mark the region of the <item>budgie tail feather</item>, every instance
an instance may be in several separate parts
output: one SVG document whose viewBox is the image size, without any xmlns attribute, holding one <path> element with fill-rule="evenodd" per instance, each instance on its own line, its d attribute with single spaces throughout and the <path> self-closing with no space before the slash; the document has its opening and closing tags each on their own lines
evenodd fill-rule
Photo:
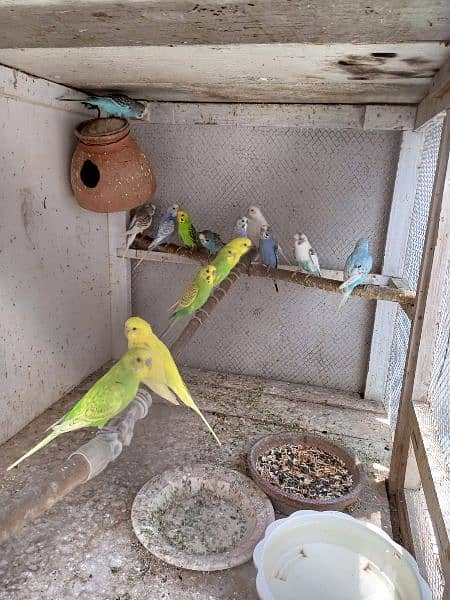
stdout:
<svg viewBox="0 0 450 600">
<path fill-rule="evenodd" d="M 354 289 L 358 284 L 363 282 L 361 275 L 358 273 L 353 275 L 348 279 L 341 284 L 338 289 L 343 293 L 343 297 L 341 299 L 338 308 L 339 311 L 343 307 L 349 298 Z"/>
<path fill-rule="evenodd" d="M 62 433 L 62 432 L 57 430 L 53 430 L 53 431 L 37 444 L 23 455 L 7 468 L 7 472 L 8 471 L 19 465 L 22 461 L 29 457 L 45 446 Z"/>
<path fill-rule="evenodd" d="M 215 439 L 219 446 L 221 446 L 221 442 L 208 422 L 192 398 L 187 388 L 183 383 L 182 388 L 178 390 L 178 394 L 183 403 L 194 411 L 203 421 Z"/>
</svg>

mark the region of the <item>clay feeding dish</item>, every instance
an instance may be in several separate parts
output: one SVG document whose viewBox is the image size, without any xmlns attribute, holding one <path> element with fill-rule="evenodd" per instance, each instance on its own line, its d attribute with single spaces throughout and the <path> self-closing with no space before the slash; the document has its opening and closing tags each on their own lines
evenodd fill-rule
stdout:
<svg viewBox="0 0 450 600">
<path fill-rule="evenodd" d="M 257 484 L 271 499 L 275 508 L 284 514 L 288 515 L 297 510 L 304 509 L 323 511 L 328 510 L 341 511 L 356 501 L 364 484 L 364 474 L 360 463 L 346 450 L 320 437 L 307 434 L 289 433 L 280 433 L 266 436 L 257 441 L 250 450 L 247 457 L 251 477 Z"/>
<path fill-rule="evenodd" d="M 193 465 L 166 471 L 153 478 L 142 487 L 134 501 L 131 514 L 134 531 L 141 543 L 153 554 L 167 563 L 190 570 L 211 571 L 226 569 L 245 563 L 250 559 L 257 543 L 263 538 L 266 528 L 274 519 L 273 507 L 264 493 L 247 477 L 236 471 L 210 465 Z"/>
</svg>

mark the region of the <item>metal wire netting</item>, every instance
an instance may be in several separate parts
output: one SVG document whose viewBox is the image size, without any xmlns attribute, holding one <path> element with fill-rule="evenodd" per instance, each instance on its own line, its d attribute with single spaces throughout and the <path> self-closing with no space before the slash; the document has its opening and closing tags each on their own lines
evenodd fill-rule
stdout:
<svg viewBox="0 0 450 600">
<path fill-rule="evenodd" d="M 428 218 L 429 209 L 432 193 L 443 121 L 442 119 L 436 119 L 428 124 L 424 130 L 423 145 L 419 165 L 415 197 L 402 275 L 408 281 L 410 286 L 415 289 L 418 281 Z M 391 427 L 395 427 L 401 391 L 410 330 L 410 321 L 402 309 L 398 307 L 395 319 L 393 339 L 391 349 L 385 395 L 385 405 L 390 421 Z"/>
<path fill-rule="evenodd" d="M 438 333 L 436 337 L 431 370 L 431 381 L 428 396 L 428 401 L 430 406 L 433 424 L 437 434 L 439 442 L 446 457 L 448 463 L 450 466 L 450 261 L 447 264 L 447 271 L 444 280 L 442 299 L 439 315 L 439 326 Z"/>
<path fill-rule="evenodd" d="M 411 531 L 414 541 L 415 552 L 417 561 L 422 575 L 427 580 L 432 592 L 433 599 L 438 600 L 443 599 L 444 587 L 444 582 L 441 564 L 438 550 L 434 535 L 432 523 L 424 495 L 423 490 L 406 490 L 406 502 L 411 524 Z"/>
</svg>

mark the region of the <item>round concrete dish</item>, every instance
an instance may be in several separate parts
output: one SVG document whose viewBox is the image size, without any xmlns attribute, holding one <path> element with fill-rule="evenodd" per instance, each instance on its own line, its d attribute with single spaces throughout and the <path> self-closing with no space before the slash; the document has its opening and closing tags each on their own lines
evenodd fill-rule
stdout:
<svg viewBox="0 0 450 600">
<path fill-rule="evenodd" d="M 289 516 L 294 511 L 307 509 L 321 511 L 341 511 L 356 501 L 362 490 L 365 479 L 363 470 L 359 461 L 352 456 L 348 451 L 332 443 L 321 437 L 308 434 L 292 433 L 269 434 L 260 439 L 253 445 L 248 453 L 247 459 L 251 477 L 257 484 L 271 499 L 276 509 Z M 286 444 L 291 444 L 318 448 L 338 457 L 343 461 L 353 477 L 353 486 L 350 491 L 335 499 L 314 499 L 300 498 L 293 494 L 283 491 L 280 487 L 266 481 L 259 473 L 256 467 L 257 459 L 271 448 L 279 447 Z"/>
<path fill-rule="evenodd" d="M 267 526 L 274 520 L 274 511 L 268 498 L 250 479 L 236 471 L 214 466 L 201 464 L 172 469 L 156 476 L 144 485 L 138 493 L 134 501 L 131 514 L 134 531 L 139 540 L 151 553 L 168 563 L 185 569 L 205 571 L 223 570 L 245 563 L 251 558 L 255 546 L 263 537 Z"/>
</svg>

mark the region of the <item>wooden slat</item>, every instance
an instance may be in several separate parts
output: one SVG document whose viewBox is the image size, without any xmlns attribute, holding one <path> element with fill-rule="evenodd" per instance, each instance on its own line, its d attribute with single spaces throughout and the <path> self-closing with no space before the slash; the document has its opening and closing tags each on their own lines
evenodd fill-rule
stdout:
<svg viewBox="0 0 450 600">
<path fill-rule="evenodd" d="M 333 104 L 416 104 L 425 96 L 434 74 L 450 56 L 450 48 L 437 42 L 392 44 L 297 44 L 240 44 L 235 39 L 233 44 L 223 45 L 133 46 L 57 48 L 34 48 L 25 50 L 0 49 L 0 62 L 29 73 L 79 89 L 98 91 L 121 90 L 135 97 L 150 100 L 181 102 L 302 103 Z M 377 122 L 378 111 L 369 110 L 366 126 L 370 128 Z M 396 121 L 396 114 L 391 114 L 392 122 Z"/>
<path fill-rule="evenodd" d="M 345 0 L 331 4 L 325 0 L 317 0 L 306 3 L 296 0 L 289 2 L 282 0 L 260 0 L 253 2 L 238 0 L 204 0 L 200 3 L 193 0 L 148 1 L 132 0 L 121 2 L 110 0 L 63 0 L 58 2 L 46 0 L 5 0 L 0 10 L 0 36 L 3 47 L 60 47 L 187 44 L 222 44 L 240 42 L 256 44 L 304 42 L 319 43 L 348 42 L 447 41 L 450 21 L 448 6 L 443 0 L 391 0 L 388 4 L 383 0 Z"/>
<path fill-rule="evenodd" d="M 207 125 L 222 125 L 270 127 L 312 128 L 372 130 L 407 130 L 414 128 L 416 108 L 412 106 L 369 105 L 371 106 L 332 104 L 327 105 L 293 104 L 283 104 L 199 103 L 149 102 L 147 122 L 154 124 Z"/>
<path fill-rule="evenodd" d="M 450 589 L 450 505 L 449 501 L 450 477 L 450 469 L 435 433 L 431 427 L 432 421 L 429 412 L 429 408 L 425 406 L 416 406 L 412 412 L 412 441 L 424 493 L 441 559 L 441 565 L 447 589 Z"/>
<path fill-rule="evenodd" d="M 394 286 L 398 289 L 405 289 L 403 290 L 411 289 L 409 283 L 403 278 L 391 277 L 391 281 Z M 401 304 L 402 308 L 410 320 L 412 320 L 414 315 L 414 306 L 409 305 L 405 304 Z"/>
<path fill-rule="evenodd" d="M 423 98 L 418 107 L 415 127 L 420 128 L 428 121 L 434 117 L 439 113 L 450 108 L 450 58 L 441 67 L 432 80 L 428 94 Z"/>
<path fill-rule="evenodd" d="M 388 229 L 386 237 L 385 251 L 382 270 L 383 274 L 402 274 L 403 270 L 410 227 L 410 221 L 414 204 L 418 169 L 423 141 L 423 134 L 416 132 L 403 132 L 391 206 Z M 384 401 L 391 348 L 397 311 L 397 307 L 391 303 L 379 302 L 376 308 L 368 370 L 365 389 L 365 397 L 373 400 Z"/>
<path fill-rule="evenodd" d="M 417 293 L 415 312 L 411 330 L 396 429 L 395 433 L 389 483 L 389 490 L 392 497 L 397 498 L 404 488 L 410 440 L 413 433 L 412 426 L 415 418 L 414 403 L 420 399 L 418 392 L 421 387 L 417 377 L 417 366 L 424 357 L 424 345 L 436 332 L 437 323 L 431 321 L 429 317 L 433 314 L 433 287 L 443 274 L 438 271 L 442 255 L 447 252 L 449 243 L 450 185 L 450 110 L 445 118 L 439 152 L 428 223 Z M 426 468 L 423 453 L 416 453 L 419 471 L 423 473 Z M 450 557 L 441 553 L 441 561 L 448 561 Z M 435 510 L 431 515 L 432 520 L 439 517 Z M 402 520 L 407 519 L 407 514 L 402 514 Z M 413 442 L 417 445 L 419 442 L 413 438 Z"/>
<path fill-rule="evenodd" d="M 111 326 L 111 354 L 113 359 L 118 359 L 127 350 L 126 340 L 123 334 L 124 321 L 131 315 L 131 275 L 129 262 L 118 257 L 115 251 L 116 246 L 124 239 L 126 228 L 126 212 L 108 214 L 109 261 L 110 280 Z"/>
</svg>

